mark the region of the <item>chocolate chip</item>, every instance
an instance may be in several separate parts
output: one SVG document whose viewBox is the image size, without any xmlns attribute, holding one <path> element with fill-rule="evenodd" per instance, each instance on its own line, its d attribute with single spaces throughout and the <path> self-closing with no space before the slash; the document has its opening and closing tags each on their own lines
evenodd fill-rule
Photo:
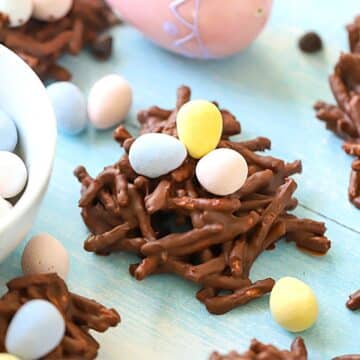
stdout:
<svg viewBox="0 0 360 360">
<path fill-rule="evenodd" d="M 110 57 L 112 53 L 113 44 L 113 40 L 111 36 L 104 34 L 106 35 L 100 35 L 95 41 L 92 45 L 91 50 L 94 56 L 98 59 L 104 61 L 110 58 Z"/>
<path fill-rule="evenodd" d="M 309 32 L 302 36 L 299 41 L 299 48 L 304 52 L 308 53 L 312 53 L 320 51 L 322 48 L 322 41 L 319 35 L 314 32 Z"/>
</svg>

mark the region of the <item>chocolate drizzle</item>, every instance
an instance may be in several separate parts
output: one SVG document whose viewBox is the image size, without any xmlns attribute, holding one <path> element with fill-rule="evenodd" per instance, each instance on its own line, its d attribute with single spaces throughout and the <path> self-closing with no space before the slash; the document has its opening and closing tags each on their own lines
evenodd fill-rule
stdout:
<svg viewBox="0 0 360 360">
<path fill-rule="evenodd" d="M 55 305 L 62 314 L 65 320 L 66 326 L 65 336 L 59 346 L 50 353 L 42 358 L 43 360 L 60 359 L 80 359 L 91 360 L 96 358 L 99 347 L 98 343 L 89 332 L 89 330 L 94 330 L 98 332 L 104 332 L 110 327 L 116 326 L 120 321 L 120 316 L 114 309 L 108 309 L 94 301 L 69 292 L 66 285 L 62 279 L 55 274 L 42 274 L 21 277 L 10 281 L 7 285 L 8 291 L 0 300 L 0 352 L 6 352 L 5 345 L 5 338 L 8 326 L 12 318 L 22 305 L 31 300 L 36 299 L 43 299 L 48 301 Z"/>
<path fill-rule="evenodd" d="M 114 137 L 124 148 L 126 153 L 117 163 L 107 168 L 95 178 L 91 177 L 84 167 L 77 168 L 74 173 L 82 184 L 82 195 L 79 203 L 84 221 L 91 233 L 84 246 L 86 250 L 103 255 L 118 251 L 133 252 L 141 258 L 140 262 L 130 266 L 130 273 L 139 280 L 156 273 L 174 273 L 202 286 L 196 297 L 207 306 L 209 313 L 221 314 L 255 299 L 271 291 L 275 281 L 270 278 L 254 282 L 250 280 L 249 275 L 253 263 L 262 252 L 275 247 L 275 243 L 283 237 L 306 249 L 323 254 L 330 249 L 330 241 L 324 236 L 325 228 L 323 223 L 298 218 L 288 212 L 297 206 L 297 201 L 293 196 L 297 186 L 291 175 L 301 172 L 301 162 L 286 163 L 282 160 L 256 153 L 270 148 L 270 140 L 263 138 L 240 142 L 232 142 L 228 136 L 240 133 L 240 125 L 231 113 L 222 109 L 224 128 L 222 139 L 218 146 L 234 149 L 243 155 L 250 169 L 248 180 L 239 191 L 227 197 L 216 197 L 206 192 L 198 183 L 194 174 L 196 161 L 189 157 L 180 167 L 169 174 L 153 180 L 137 175 L 132 169 L 127 155 L 134 139 L 122 126 L 115 130 Z M 141 125 L 141 133 L 160 132 L 176 136 L 176 113 L 181 106 L 190 100 L 190 88 L 182 87 L 178 89 L 177 105 L 173 111 L 153 107 L 139 113 L 138 119 Z"/>
</svg>

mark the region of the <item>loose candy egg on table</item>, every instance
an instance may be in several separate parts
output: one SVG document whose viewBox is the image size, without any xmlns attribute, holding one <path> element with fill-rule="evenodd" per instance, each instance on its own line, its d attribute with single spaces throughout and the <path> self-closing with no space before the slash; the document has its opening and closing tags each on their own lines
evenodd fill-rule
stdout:
<svg viewBox="0 0 360 360">
<path fill-rule="evenodd" d="M 1 197 L 0 198 L 0 220 L 11 211 L 12 207 L 13 207 L 12 204 Z"/>
<path fill-rule="evenodd" d="M 60 242 L 49 234 L 40 234 L 30 239 L 23 252 L 22 259 L 22 268 L 25 275 L 45 273 L 53 272 L 56 273 L 65 280 L 66 280 L 69 270 L 69 256 L 67 251 Z"/>
<path fill-rule="evenodd" d="M 130 110 L 132 102 L 132 90 L 130 84 L 122 77 L 115 74 L 111 74 L 102 78 L 95 83 L 91 89 L 88 98 L 88 113 L 90 121 L 96 129 L 108 129 L 124 121 Z"/>
<path fill-rule="evenodd" d="M 122 17 L 133 25 L 147 37 L 162 47 L 185 56 L 205 59 L 212 58 L 221 58 L 235 53 L 247 47 L 260 33 L 264 27 L 270 15 L 273 0 L 213 0 L 209 1 L 191 0 L 107 0 L 113 7 L 120 12 Z"/>
<path fill-rule="evenodd" d="M 70 82 L 55 82 L 46 88 L 56 116 L 58 129 L 65 134 L 74 135 L 79 133 L 84 130 L 88 122 L 87 117 L 86 100 L 84 95 L 76 85 Z"/>
<path fill-rule="evenodd" d="M 198 159 L 205 155 L 216 148 L 220 140 L 223 127 L 223 122 L 221 113 L 217 107 L 213 103 L 203 100 L 192 100 L 181 107 L 177 115 L 177 130 L 180 141 L 185 145 L 190 155 L 195 158 Z"/>
<path fill-rule="evenodd" d="M 4 151 L 0 151 L 0 197 L 5 199 L 12 198 L 19 194 L 24 188 L 27 181 L 27 170 L 25 165 L 21 158 L 14 154 L 10 152 Z"/>
<path fill-rule="evenodd" d="M 53 304 L 44 300 L 31 300 L 23 305 L 16 313 L 9 324 L 5 339 L 5 346 L 7 351 L 23 359 L 31 360 L 41 358 L 56 348 L 62 340 L 65 332 L 65 322 L 63 316 Z"/>
<path fill-rule="evenodd" d="M 270 310 L 275 321 L 281 326 L 291 332 L 298 332 L 303 331 L 311 327 L 316 322 L 318 315 L 318 303 L 315 295 L 312 289 L 306 284 L 300 280 L 290 277 L 284 277 L 276 282 L 270 296 Z"/>
<path fill-rule="evenodd" d="M 234 150 L 222 148 L 214 150 L 199 160 L 199 161 L 196 167 L 196 175 L 199 182 L 207 191 L 216 195 L 224 196 L 232 194 L 241 188 L 247 179 L 248 171 L 248 167 L 246 161 L 243 156 Z"/>
<path fill-rule="evenodd" d="M 8 151 L 10 152 L 14 151 L 18 141 L 18 136 L 16 126 L 14 122 L 10 116 L 7 113 L 0 109 L 0 151 Z"/>
<path fill-rule="evenodd" d="M 156 178 L 166 174 L 179 167 L 184 161 L 187 155 L 187 152 L 185 147 L 179 140 L 172 136 L 164 134 L 152 133 L 148 133 L 137 138 L 130 148 L 129 157 L 130 164 L 136 173 L 151 178 Z"/>
<path fill-rule="evenodd" d="M 68 14 L 71 9 L 73 5 L 73 0 L 32 0 L 34 8 L 33 7 L 33 12 L 32 16 L 36 19 L 42 21 L 48 21 L 46 22 L 56 21 L 64 17 Z"/>
<path fill-rule="evenodd" d="M 32 0 L 0 0 L 0 13 L 7 15 L 9 19 L 10 27 L 17 27 L 22 25 L 26 23 L 30 18 L 32 14 L 33 9 L 33 5 Z"/>
</svg>

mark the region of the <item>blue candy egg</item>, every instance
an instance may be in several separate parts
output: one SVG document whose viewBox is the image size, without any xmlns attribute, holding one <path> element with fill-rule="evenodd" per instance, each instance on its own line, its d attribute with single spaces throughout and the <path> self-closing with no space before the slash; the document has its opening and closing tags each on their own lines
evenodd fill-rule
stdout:
<svg viewBox="0 0 360 360">
<path fill-rule="evenodd" d="M 0 151 L 6 151 L 10 152 L 14 151 L 18 141 L 18 136 L 16 126 L 14 122 L 10 116 L 2 110 L 0 108 Z"/>
<path fill-rule="evenodd" d="M 84 130 L 87 124 L 87 109 L 85 96 L 77 86 L 70 82 L 57 82 L 48 86 L 47 89 L 56 116 L 58 129 L 63 133 L 73 135 L 77 134 Z"/>
</svg>

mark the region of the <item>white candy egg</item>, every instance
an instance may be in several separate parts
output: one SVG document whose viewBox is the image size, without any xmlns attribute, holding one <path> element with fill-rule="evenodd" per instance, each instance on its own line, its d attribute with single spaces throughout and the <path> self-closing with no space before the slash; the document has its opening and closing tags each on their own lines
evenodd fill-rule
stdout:
<svg viewBox="0 0 360 360">
<path fill-rule="evenodd" d="M 65 322 L 63 316 L 53 304 L 44 300 L 33 300 L 24 304 L 16 313 L 12 319 L 8 328 L 5 339 L 5 347 L 8 352 L 26 360 L 33 360 L 41 358 L 56 348 L 62 340 L 65 332 Z"/>
<path fill-rule="evenodd" d="M 224 196 L 232 194 L 241 188 L 247 179 L 248 171 L 248 167 L 245 159 L 235 150 L 223 148 L 225 149 L 215 149 L 199 160 L 199 161 L 196 167 L 196 174 L 199 182 L 207 191 L 216 195 Z"/>
<path fill-rule="evenodd" d="M 33 9 L 33 5 L 32 0 L 0 0 L 0 12 L 8 16 L 10 23 L 10 27 L 17 27 L 22 25 L 26 23 L 30 19 Z"/>
<path fill-rule="evenodd" d="M 9 213 L 12 208 L 12 204 L 1 197 L 0 198 L 0 219 Z"/>
<path fill-rule="evenodd" d="M 130 148 L 129 157 L 130 164 L 136 173 L 151 178 L 155 178 L 164 175 L 177 168 L 181 165 L 187 156 L 187 152 L 185 146 L 176 138 L 170 135 L 154 133 L 148 133 L 137 138 Z"/>
<path fill-rule="evenodd" d="M 34 7 L 33 13 L 33 17 L 38 20 L 51 22 L 52 21 L 56 21 L 64 17 L 68 14 L 71 9 L 73 5 L 73 0 L 32 0 Z"/>
<path fill-rule="evenodd" d="M 66 281 L 69 269 L 69 256 L 67 251 L 59 241 L 50 235 L 43 233 L 45 234 L 40 234 L 30 239 L 23 252 L 22 259 L 22 268 L 25 275 L 45 273 L 53 272 L 56 273 Z"/>
<path fill-rule="evenodd" d="M 0 196 L 6 199 L 14 197 L 20 193 L 24 189 L 27 179 L 27 170 L 23 161 L 16 155 L 12 153 L 5 151 L 0 151 Z"/>
<path fill-rule="evenodd" d="M 96 129 L 107 129 L 123 121 L 129 112 L 132 102 L 132 90 L 128 82 L 122 77 L 118 75 L 112 74 L 102 78 L 95 83 L 90 91 L 88 99 L 88 111 L 89 119 Z"/>
</svg>

